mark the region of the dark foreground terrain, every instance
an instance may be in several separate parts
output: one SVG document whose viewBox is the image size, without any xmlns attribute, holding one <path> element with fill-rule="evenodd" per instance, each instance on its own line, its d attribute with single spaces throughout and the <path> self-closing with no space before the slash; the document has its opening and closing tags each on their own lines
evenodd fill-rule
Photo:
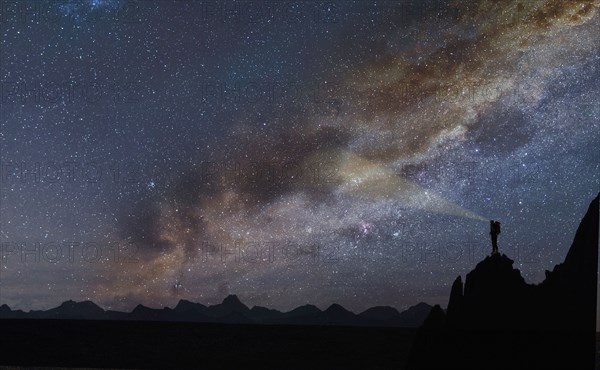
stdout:
<svg viewBox="0 0 600 370">
<path fill-rule="evenodd" d="M 214 369 L 238 368 L 287 369 L 404 369 L 417 331 L 413 329 L 327 326 L 299 326 L 243 325 L 165 322 L 18 319 L 14 320 L 0 320 L 0 369 L 75 367 L 98 368 L 181 368 Z M 479 338 L 479 343 L 465 341 L 459 345 L 473 350 L 481 346 L 494 347 L 508 340 L 523 352 L 532 346 L 531 334 L 494 332 Z M 495 358 L 481 359 L 482 368 L 495 368 Z M 538 368 L 535 363 L 526 364 L 515 361 L 512 368 Z M 600 333 L 597 337 L 597 365 L 600 357 Z M 535 333 L 539 339 L 556 332 Z M 441 360 L 450 354 L 441 352 L 434 358 Z M 497 353 L 503 363 L 507 354 Z M 558 348 L 546 348 L 546 350 L 561 350 Z"/>
<path fill-rule="evenodd" d="M 242 325 L 168 322 L 14 319 L 0 321 L 0 369 L 15 369 L 23 367 L 147 368 L 185 368 L 208 369 L 257 368 L 264 369 L 404 369 L 417 332 L 415 329 L 326 326 L 308 326 Z M 499 331 L 480 335 L 475 342 L 466 340 L 459 344 L 462 348 L 474 350 L 483 346 L 502 347 L 502 343 L 513 343 L 517 353 L 535 348 L 540 353 L 559 350 L 561 348 L 538 348 L 541 343 L 548 343 L 544 338 L 555 336 L 557 332 L 520 333 Z M 506 354 L 498 352 L 497 357 L 479 358 L 482 368 L 495 368 L 498 363 L 507 363 Z M 526 364 L 515 359 L 510 368 L 538 368 L 539 362 Z M 453 355 L 443 350 L 435 356 L 435 360 L 447 359 Z M 600 349 L 600 333 L 596 343 Z M 431 343 L 434 348 L 440 343 Z M 533 340 L 535 335 L 539 341 Z"/>
<path fill-rule="evenodd" d="M 0 321 L 0 365 L 9 366 L 121 367 L 130 368 L 179 368 L 184 367 L 200 369 L 216 368 L 231 369 L 235 368 L 284 369 L 403 369 L 416 332 L 412 329 L 327 326 L 308 326 L 238 325 L 171 322 L 65 320 L 51 320 L 5 319 Z"/>
<path fill-rule="evenodd" d="M 458 276 L 452 285 L 449 301 L 445 311 L 438 305 L 434 306 L 417 335 L 407 366 L 411 369 L 552 369 L 594 369 L 596 361 L 596 319 L 600 197 L 600 193 L 591 203 L 576 232 L 571 246 L 563 262 L 555 266 L 552 271 L 545 270 L 546 278 L 539 284 L 527 284 L 519 270 L 513 267 L 513 260 L 503 254 L 492 254 L 476 265 L 463 281 L 462 276 Z"/>
</svg>

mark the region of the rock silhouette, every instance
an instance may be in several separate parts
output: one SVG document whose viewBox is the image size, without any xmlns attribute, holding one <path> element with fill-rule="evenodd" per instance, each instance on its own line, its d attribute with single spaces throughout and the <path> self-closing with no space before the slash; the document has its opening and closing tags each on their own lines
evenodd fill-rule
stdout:
<svg viewBox="0 0 600 370">
<path fill-rule="evenodd" d="M 551 271 L 546 271 L 546 278 L 540 285 L 526 284 L 518 269 L 513 268 L 513 261 L 505 255 L 493 254 L 482 261 L 465 277 L 464 289 L 460 275 L 453 283 L 446 313 L 438 306 L 434 307 L 417 335 L 409 363 L 410 369 L 483 369 L 538 369 L 593 369 L 595 364 L 596 301 L 599 217 L 599 195 L 594 199 L 579 226 L 572 244 L 564 261 Z"/>
</svg>

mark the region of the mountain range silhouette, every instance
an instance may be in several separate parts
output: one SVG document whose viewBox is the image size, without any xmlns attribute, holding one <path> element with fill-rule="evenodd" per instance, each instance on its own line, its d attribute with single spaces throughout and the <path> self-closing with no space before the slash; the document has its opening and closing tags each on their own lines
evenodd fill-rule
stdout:
<svg viewBox="0 0 600 370">
<path fill-rule="evenodd" d="M 453 283 L 446 312 L 438 305 L 434 306 L 417 335 L 409 362 L 410 369 L 594 369 L 596 350 L 596 303 L 598 259 L 599 205 L 600 193 L 591 203 L 577 230 L 575 237 L 563 263 L 556 265 L 552 271 L 546 270 L 544 281 L 536 285 L 526 283 L 518 269 L 513 268 L 513 261 L 505 255 L 495 254 L 487 257 L 466 275 L 464 285 L 460 275 Z"/>
<path fill-rule="evenodd" d="M 420 303 L 402 312 L 388 306 L 379 306 L 370 308 L 360 314 L 356 314 L 337 304 L 333 304 L 323 311 L 312 305 L 303 305 L 288 312 L 284 312 L 259 306 L 249 307 L 242 303 L 236 295 L 229 295 L 219 304 L 208 306 L 181 299 L 174 308 L 167 307 L 160 309 L 151 308 L 141 305 L 136 306 L 131 312 L 106 311 L 91 301 L 76 302 L 71 300 L 63 302 L 60 306 L 44 311 L 33 311 L 11 310 L 9 306 L 5 305 L 0 306 L 0 319 L 60 319 L 83 320 L 133 320 L 156 321 L 183 321 L 207 323 L 252 324 L 330 325 L 361 326 L 382 326 L 415 328 L 421 326 L 432 307 L 425 303 Z"/>
<path fill-rule="evenodd" d="M 514 266 L 514 261 L 506 255 L 494 254 L 483 259 L 465 277 L 457 276 L 451 288 L 447 309 L 421 303 L 401 313 L 391 307 L 374 307 L 356 314 L 337 304 L 322 310 L 312 305 L 304 305 L 287 312 L 256 306 L 249 308 L 234 295 L 227 296 L 220 304 L 208 306 L 181 299 L 174 308 L 150 308 L 139 304 L 130 312 L 106 311 L 91 301 L 78 302 L 66 301 L 58 307 L 44 311 L 11 310 L 7 305 L 0 306 L 3 334 L 0 339 L 4 362 L 11 365 L 140 368 L 196 368 L 327 369 L 388 369 L 594 369 L 596 350 L 596 301 L 598 258 L 599 194 L 591 203 L 579 226 L 564 262 L 555 266 L 540 284 L 528 284 Z"/>
</svg>

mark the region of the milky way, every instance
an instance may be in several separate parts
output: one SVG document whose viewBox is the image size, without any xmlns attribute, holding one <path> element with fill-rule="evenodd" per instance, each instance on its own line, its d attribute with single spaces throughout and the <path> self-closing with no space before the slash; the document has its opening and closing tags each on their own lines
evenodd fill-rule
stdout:
<svg viewBox="0 0 600 370">
<path fill-rule="evenodd" d="M 57 20 L 8 18 L 2 24 L 2 234 L 4 255 L 0 301 L 23 309 L 47 307 L 68 299 L 91 299 L 105 307 L 125 309 L 140 303 L 158 307 L 175 304 L 181 298 L 204 303 L 218 303 L 226 294 L 236 293 L 246 304 L 288 309 L 308 302 L 323 307 L 335 302 L 356 311 L 380 304 L 404 308 L 419 302 L 446 303 L 450 282 L 490 252 L 488 219 L 500 219 L 504 228 L 498 244 L 531 283 L 543 280 L 543 271 L 562 261 L 587 204 L 599 189 L 600 1 L 505 1 L 441 2 L 297 2 L 270 8 L 256 3 L 92 1 L 56 10 Z M 24 261 L 19 245 L 31 248 L 50 241 L 62 245 L 67 257 L 50 263 L 46 255 Z M 50 161 L 63 169 L 59 176 L 53 166 L 49 174 L 30 175 L 37 162 L 48 170 Z M 44 88 L 48 85 L 72 88 L 54 100 Z M 79 177 L 66 175 L 65 164 L 72 163 Z M 28 94 L 17 89 L 28 85 Z"/>
</svg>

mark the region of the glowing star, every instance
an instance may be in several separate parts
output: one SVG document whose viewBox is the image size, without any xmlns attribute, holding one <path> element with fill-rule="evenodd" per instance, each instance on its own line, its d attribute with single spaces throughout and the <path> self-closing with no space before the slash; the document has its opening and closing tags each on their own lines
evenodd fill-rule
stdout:
<svg viewBox="0 0 600 370">
<path fill-rule="evenodd" d="M 359 225 L 359 227 L 361 234 L 365 236 L 369 234 L 373 227 L 373 225 L 369 223 L 362 221 L 361 221 Z"/>
</svg>

